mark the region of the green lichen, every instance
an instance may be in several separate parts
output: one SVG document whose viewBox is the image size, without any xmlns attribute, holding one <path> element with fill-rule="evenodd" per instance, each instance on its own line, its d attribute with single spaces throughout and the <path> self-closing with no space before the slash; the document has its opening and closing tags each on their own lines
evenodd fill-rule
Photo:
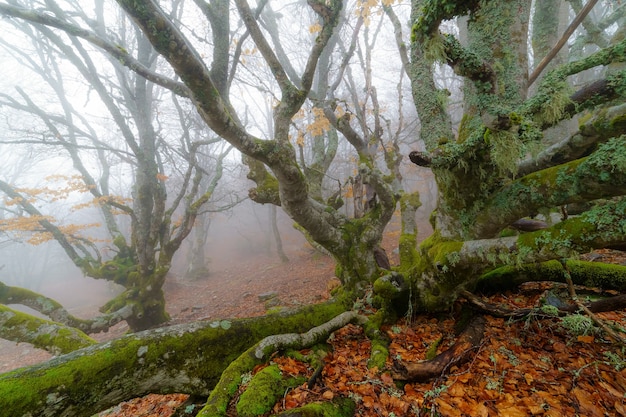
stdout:
<svg viewBox="0 0 626 417">
<path fill-rule="evenodd" d="M 514 177 L 517 173 L 517 166 L 518 162 L 522 156 L 523 145 L 516 133 L 506 130 L 492 132 L 490 136 L 490 152 L 491 158 L 500 176 L 506 177 L 510 176 Z"/>
</svg>

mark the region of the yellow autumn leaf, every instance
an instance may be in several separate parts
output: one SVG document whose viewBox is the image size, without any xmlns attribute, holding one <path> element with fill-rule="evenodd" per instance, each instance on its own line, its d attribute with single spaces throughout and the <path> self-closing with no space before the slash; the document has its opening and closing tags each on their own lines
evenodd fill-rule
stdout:
<svg viewBox="0 0 626 417">
<path fill-rule="evenodd" d="M 320 32 L 322 30 L 322 26 L 318 23 L 315 23 L 309 27 L 309 32 L 312 34 Z"/>
</svg>

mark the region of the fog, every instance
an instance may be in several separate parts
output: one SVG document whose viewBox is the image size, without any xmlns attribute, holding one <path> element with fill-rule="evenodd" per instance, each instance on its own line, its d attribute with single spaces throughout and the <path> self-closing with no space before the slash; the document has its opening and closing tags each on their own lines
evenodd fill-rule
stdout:
<svg viewBox="0 0 626 417">
<path fill-rule="evenodd" d="M 51 241 L 38 245 L 0 239 L 0 281 L 8 285 L 24 287 L 54 299 L 62 304 L 73 314 L 84 317 L 97 316 L 98 308 L 121 291 L 122 287 L 108 281 L 86 277 L 69 259 L 57 242 Z M 208 239 L 205 246 L 206 266 L 209 272 L 203 279 L 219 285 L 220 280 L 228 280 L 229 276 L 220 276 L 220 270 L 236 270 L 242 259 L 261 258 L 269 262 L 280 262 L 270 226 L 270 209 L 268 205 L 260 205 L 246 199 L 230 210 L 205 214 L 210 221 Z M 425 222 L 433 208 L 435 188 L 427 170 L 407 165 L 406 182 L 420 192 L 423 206 L 417 212 L 418 219 Z M 293 221 L 279 208 L 277 212 L 277 222 L 284 251 L 289 255 L 306 253 L 312 256 L 315 250 L 306 240 L 302 233 L 293 227 Z M 185 280 L 192 235 L 176 254 L 167 280 Z M 252 182 L 242 185 L 241 193 L 245 193 L 245 186 L 252 186 Z M 18 307 L 24 311 L 34 312 L 26 307 Z"/>
<path fill-rule="evenodd" d="M 189 101 L 155 85 L 144 103 L 136 101 L 136 75 L 87 42 L 82 43 L 85 53 L 79 57 L 68 53 L 69 37 L 59 43 L 54 36 L 43 35 L 18 18 L 1 20 L 0 58 L 3 64 L 0 82 L 0 179 L 32 199 L 32 204 L 86 247 L 106 261 L 117 254 L 111 238 L 118 232 L 131 239 L 130 217 L 114 210 L 109 213 L 115 220 L 114 228 L 95 202 L 99 195 L 111 197 L 120 206 L 131 207 L 140 160 L 132 145 L 150 137 L 158 145 L 154 159 L 167 194 L 167 205 L 198 197 L 183 180 L 194 169 L 205 173 L 199 188 L 208 189 L 220 163 L 225 169 L 196 223 L 208 228 L 208 236 L 202 244 L 206 274 L 195 279 L 222 281 L 219 271 L 248 257 L 260 257 L 270 262 L 279 260 L 272 231 L 270 207 L 246 199 L 253 182 L 245 178 L 249 171 L 238 152 L 230 149 L 209 130 Z M 435 203 L 436 188 L 431 173 L 408 162 L 407 154 L 424 146 L 418 141 L 419 123 L 394 41 L 393 26 L 379 13 L 368 35 L 362 35 L 361 58 L 353 58 L 349 76 L 333 94 L 346 106 L 360 107 L 359 100 L 368 103 L 370 91 L 363 88 L 366 83 L 377 89 L 385 126 L 380 148 L 395 141 L 404 159 L 401 167 L 403 191 L 420 191 L 422 206 L 416 215 L 425 223 Z M 0 193 L 0 222 L 7 221 L 0 230 L 0 282 L 27 288 L 55 299 L 76 315 L 96 315 L 98 307 L 121 291 L 122 286 L 83 276 L 59 244 L 35 226 L 16 228 L 9 222 L 28 217 L 16 199 Z M 279 92 L 271 72 L 248 38 L 232 81 L 230 99 L 246 129 L 261 138 L 272 138 L 274 128 L 272 114 Z M 267 9 L 266 20 L 276 19 L 287 52 L 297 73 L 302 71 L 307 61 L 306 53 L 316 37 L 315 31 L 302 31 L 318 18 L 302 4 L 281 5 L 279 14 Z M 325 199 L 339 187 L 346 203 L 339 210 L 351 218 L 353 202 L 347 194 L 350 179 L 356 174 L 358 157 L 353 147 L 341 136 L 336 154 L 323 182 Z M 170 77 L 171 68 L 149 48 L 138 52 L 144 46 L 125 30 L 132 23 L 120 16 L 112 4 L 105 3 L 101 20 L 106 23 L 133 56 L 150 56 L 145 64 L 154 66 L 155 71 Z M 288 254 L 315 251 L 279 207 L 276 219 L 284 250 Z M 299 163 L 313 164 L 313 137 L 307 132 L 315 119 L 311 112 L 317 104 L 308 101 L 293 122 L 294 136 L 304 133 Z M 187 276 L 196 232 L 192 231 L 175 254 L 167 280 L 191 279 Z M 343 44 L 316 77 L 335 75 L 346 48 Z M 75 10 L 76 22 L 92 22 L 91 16 L 82 16 L 98 9 L 98 2 Z M 460 83 L 449 72 L 442 75 L 440 83 L 458 96 Z M 213 51 L 209 42 L 197 42 L 198 52 L 210 62 Z M 196 156 L 196 167 L 190 163 L 191 143 L 207 142 Z M 352 39 L 352 25 L 345 25 L 338 34 L 339 42 Z M 93 180 L 89 186 L 67 186 L 76 175 Z M 231 42 L 234 49 L 246 28 L 234 25 Z M 372 121 L 366 115 L 358 127 L 366 137 L 370 133 Z M 400 18 L 408 22 L 409 4 L 396 7 Z M 346 16 L 353 20 L 358 3 L 347 2 Z M 182 12 L 181 19 L 198 19 L 192 6 Z M 180 220 L 184 211 L 180 204 L 171 216 L 172 224 Z M 136 117 L 142 105 L 150 116 L 149 122 Z M 370 55 L 368 64 L 361 60 L 365 49 Z M 114 108 L 106 104 L 106 94 L 113 100 Z M 240 21 L 233 7 L 233 21 Z M 364 107 L 355 112 L 372 112 Z M 382 155 L 377 162 L 384 167 Z"/>
</svg>

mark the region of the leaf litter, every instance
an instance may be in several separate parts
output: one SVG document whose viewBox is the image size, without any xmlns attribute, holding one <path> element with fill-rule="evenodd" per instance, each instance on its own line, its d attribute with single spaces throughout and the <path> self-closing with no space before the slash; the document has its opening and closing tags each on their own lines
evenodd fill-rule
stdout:
<svg viewBox="0 0 626 417">
<path fill-rule="evenodd" d="M 392 379 L 389 371 L 394 359 L 410 362 L 424 361 L 435 343 L 437 355 L 455 343 L 453 315 L 437 317 L 419 315 L 408 322 L 404 320 L 382 328 L 389 339 L 389 357 L 385 369 L 368 369 L 372 345 L 359 326 L 349 325 L 335 332 L 328 342 L 332 348 L 324 360 L 324 367 L 316 384 L 311 388 L 304 384 L 288 391 L 275 405 L 271 414 L 275 414 L 313 402 L 330 401 L 339 397 L 350 397 L 357 405 L 355 416 L 371 417 L 433 416 L 476 416 L 480 417 L 503 416 L 626 416 L 626 350 L 614 344 L 600 332 L 589 334 L 575 334 L 565 328 L 559 318 L 541 315 L 512 320 L 487 316 L 484 337 L 478 350 L 469 362 L 449 368 L 445 374 L 428 382 L 402 384 Z M 511 309 L 536 307 L 541 294 L 519 291 L 489 296 L 485 301 Z M 286 375 L 311 377 L 315 371 L 310 364 L 288 356 L 278 355 L 272 359 Z M 158 401 L 159 395 L 137 400 L 144 402 L 145 412 L 135 407 L 132 414 L 124 414 L 121 410 L 105 417 L 169 417 L 172 413 L 155 414 L 153 401 Z M 621 334 L 626 333 L 626 311 L 612 311 L 596 314 Z M 623 258 L 609 253 L 603 261 L 622 262 Z M 229 412 L 229 416 L 236 416 L 233 406 Z M 301 355 L 308 355 L 311 350 L 302 350 Z M 165 402 L 174 401 L 169 397 L 162 397 Z M 184 402 L 186 396 L 180 396 L 177 401 Z"/>
<path fill-rule="evenodd" d="M 371 344 L 359 326 L 349 325 L 335 332 L 328 342 L 332 348 L 324 360 L 325 365 L 316 384 L 309 389 L 306 383 L 288 391 L 275 405 L 272 414 L 295 408 L 314 401 L 330 401 L 339 397 L 350 397 L 357 405 L 355 415 L 364 417 L 443 416 L 626 416 L 626 350 L 612 343 L 600 333 L 571 334 L 557 317 L 538 316 L 509 320 L 486 316 L 485 338 L 470 362 L 447 369 L 446 374 L 428 382 L 400 384 L 392 379 L 388 370 L 394 359 L 410 362 L 423 361 L 435 343 L 437 355 L 454 344 L 454 320 L 451 315 L 434 318 L 423 315 L 382 328 L 390 340 L 389 357 L 385 369 L 368 369 Z M 284 274 L 285 298 L 305 303 L 328 298 L 327 283 L 332 272 L 332 263 L 325 263 L 323 277 L 318 279 L 320 260 L 307 263 L 302 255 L 296 263 L 273 268 L 271 272 L 257 279 L 252 273 L 246 277 L 261 291 L 271 287 Z M 197 303 L 185 288 L 170 288 L 171 305 L 181 305 L 181 313 L 174 315 L 178 322 L 227 317 L 230 310 L 236 309 L 239 316 L 263 314 L 262 304 L 241 300 L 231 302 L 225 297 L 236 292 L 226 287 L 224 297 L 218 296 L 224 306 L 212 306 L 210 311 L 199 309 L 191 314 L 182 306 Z M 98 415 L 104 417 L 170 417 L 189 397 L 183 394 L 151 395 L 126 402 Z M 520 291 L 490 296 L 486 301 L 511 309 L 536 307 L 539 295 Z M 276 356 L 272 359 L 286 375 L 311 377 L 315 371 L 310 364 L 285 356 Z M 626 311 L 613 311 L 596 314 L 621 334 L 626 333 Z M 623 256 L 614 252 L 600 253 L 603 262 L 624 263 Z M 293 275 L 305 273 L 308 277 L 299 288 L 294 286 Z M 259 270 L 250 261 L 249 270 Z"/>
</svg>

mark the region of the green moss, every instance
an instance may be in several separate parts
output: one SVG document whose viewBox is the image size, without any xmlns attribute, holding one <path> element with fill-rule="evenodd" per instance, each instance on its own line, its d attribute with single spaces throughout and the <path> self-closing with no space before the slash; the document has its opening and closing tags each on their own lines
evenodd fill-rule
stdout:
<svg viewBox="0 0 626 417">
<path fill-rule="evenodd" d="M 430 360 L 434 359 L 437 355 L 437 350 L 439 345 L 443 339 L 443 337 L 439 337 L 439 338 L 432 342 L 428 348 L 425 354 L 425 358 L 426 360 Z"/>
<path fill-rule="evenodd" d="M 385 368 L 386 361 L 389 356 L 388 345 L 384 340 L 376 339 L 371 341 L 371 351 L 370 358 L 368 362 L 368 368 L 373 369 L 375 368 L 381 371 Z"/>
<path fill-rule="evenodd" d="M 428 256 L 431 261 L 434 265 L 442 266 L 451 264 L 450 259 L 450 254 L 460 251 L 463 245 L 463 242 L 457 241 L 442 241 L 432 246 L 428 251 Z"/>
<path fill-rule="evenodd" d="M 199 323 L 191 327 L 177 326 L 140 333 L 70 353 L 60 361 L 56 360 L 0 375 L 0 396 L 3 400 L 4 409 L 11 415 L 43 415 L 43 409 L 65 410 L 71 407 L 77 414 L 88 415 L 96 403 L 101 407 L 112 406 L 123 400 L 144 395 L 149 392 L 168 392 L 171 380 L 181 392 L 207 396 L 210 388 L 215 386 L 226 366 L 261 339 L 272 334 L 293 333 L 302 333 L 329 320 L 347 309 L 343 303 L 329 302 L 266 318 L 256 318 L 233 320 L 230 329 L 211 328 L 209 323 Z M 159 375 L 160 383 L 143 386 L 136 383 L 135 372 L 149 372 Z M 45 392 L 55 392 L 62 400 L 52 405 L 46 403 Z M 103 395 L 112 392 L 124 392 L 125 398 L 110 396 L 107 401 Z M 217 414 L 207 414 L 213 417 Z"/>
<path fill-rule="evenodd" d="M 26 313 L 15 310 L 0 304 L 0 314 L 3 318 L 2 337 L 8 340 L 27 342 L 38 348 L 47 350 L 55 354 L 66 353 L 95 344 L 97 342 L 89 337 L 78 329 L 68 328 L 61 324 L 30 315 Z"/>
<path fill-rule="evenodd" d="M 291 417 L 295 416 L 302 417 L 350 417 L 355 416 L 356 406 L 353 400 L 346 398 L 339 398 L 329 402 L 320 402 L 310 403 L 304 406 L 280 413 L 278 416 L 287 417 Z"/>
<path fill-rule="evenodd" d="M 495 269 L 481 276 L 476 286 L 478 290 L 486 292 L 497 291 L 499 292 L 516 288 L 520 283 L 531 281 L 548 281 L 565 282 L 563 266 L 559 261 L 554 260 L 532 265 L 524 265 L 520 267 L 507 266 Z M 573 281 L 577 284 L 608 289 L 615 289 L 621 291 L 626 291 L 626 266 L 573 260 L 569 260 L 566 264 L 569 270 Z"/>
<path fill-rule="evenodd" d="M 253 417 L 263 415 L 271 410 L 278 399 L 282 397 L 287 389 L 301 384 L 307 380 L 303 377 L 293 378 L 284 378 L 278 365 L 270 365 L 260 371 L 253 377 L 248 386 L 239 399 L 236 406 L 237 412 L 240 417 Z"/>
<path fill-rule="evenodd" d="M 385 299 L 390 300 L 394 298 L 399 292 L 399 288 L 393 283 L 389 276 L 385 276 L 378 279 L 374 282 L 373 288 L 374 294 L 379 295 Z"/>
</svg>

